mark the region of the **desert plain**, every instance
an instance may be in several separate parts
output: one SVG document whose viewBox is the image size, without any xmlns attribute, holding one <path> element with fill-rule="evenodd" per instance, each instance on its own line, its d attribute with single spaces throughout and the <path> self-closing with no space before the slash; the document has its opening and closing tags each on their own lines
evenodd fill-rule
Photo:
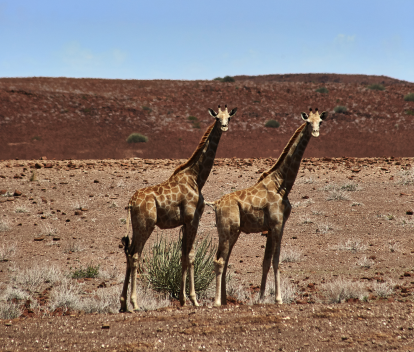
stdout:
<svg viewBox="0 0 414 352">
<path fill-rule="evenodd" d="M 414 91 L 414 84 L 384 77 L 325 75 L 284 76 L 287 77 L 236 77 L 236 82 L 111 81 L 33 78 L 0 80 L 1 117 L 0 206 L 0 290 L 3 318 L 0 322 L 0 350 L 203 351 L 328 351 L 413 350 L 414 306 L 414 166 L 412 136 L 414 103 L 403 100 L 404 95 Z M 212 201 L 227 193 L 253 185 L 264 171 L 270 168 L 301 121 L 300 112 L 316 107 L 329 112 L 329 118 L 322 124 L 320 137 L 311 139 L 289 199 L 294 207 L 283 234 L 281 271 L 284 305 L 274 305 L 272 299 L 273 271 L 269 273 L 267 298 L 262 303 L 257 298 L 266 237 L 260 234 L 241 234 L 230 257 L 228 304 L 219 308 L 212 307 L 215 286 L 199 299 L 201 307 L 182 306 L 142 285 L 139 292 L 140 311 L 120 314 L 118 301 L 124 276 L 125 258 L 120 240 L 125 233 L 126 206 L 134 190 L 163 181 L 190 156 L 211 119 L 205 110 L 218 104 L 237 106 L 239 111 L 221 140 L 213 170 L 203 190 L 204 199 Z M 207 238 L 218 244 L 214 213 L 207 207 L 198 228 L 197 244 Z M 158 237 L 176 241 L 180 229 L 164 230 L 156 229 L 144 249 L 147 254 Z M 71 278 L 72 272 L 89 266 L 99 267 L 97 278 Z M 125 140 L 131 132 L 139 132 L 149 137 L 147 143 L 127 144 Z M 264 128 L 268 119 L 280 121 L 280 128 Z M 385 91 L 375 91 L 366 87 L 375 83 L 384 85 Z M 348 106 L 345 113 L 334 113 L 336 105 Z M 328 88 L 327 95 L 315 92 L 321 85 Z"/>
</svg>

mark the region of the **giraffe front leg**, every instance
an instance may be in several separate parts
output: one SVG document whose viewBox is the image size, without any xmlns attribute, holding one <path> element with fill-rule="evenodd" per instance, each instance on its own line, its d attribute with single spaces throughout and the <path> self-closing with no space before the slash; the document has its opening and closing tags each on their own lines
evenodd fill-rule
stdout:
<svg viewBox="0 0 414 352">
<path fill-rule="evenodd" d="M 215 260 L 214 260 L 216 279 L 216 292 L 215 297 L 214 306 L 218 307 L 222 304 L 226 304 L 226 292 L 223 292 L 223 287 L 225 291 L 225 282 L 222 287 L 223 281 L 223 274 L 226 262 L 228 256 L 229 246 L 229 240 L 223 241 L 219 240 L 219 244 Z"/>
<path fill-rule="evenodd" d="M 129 283 L 130 276 L 131 270 L 129 259 L 128 255 L 126 255 L 126 261 L 127 263 L 126 268 L 126 272 L 124 281 L 123 288 L 120 299 L 121 307 L 119 311 L 120 312 L 127 312 L 127 294 Z"/>
<path fill-rule="evenodd" d="M 275 232 L 272 230 L 268 232 L 268 233 L 265 250 L 262 266 L 262 277 L 260 291 L 260 300 L 264 299 L 266 289 L 266 285 L 268 273 L 270 269 L 272 257 L 275 249 Z"/>
<path fill-rule="evenodd" d="M 276 241 L 276 247 L 275 252 L 273 258 L 273 265 L 275 280 L 275 301 L 278 305 L 283 303 L 281 294 L 280 283 L 280 279 L 279 262 L 280 254 L 281 242 L 282 234 L 281 232 Z"/>
<path fill-rule="evenodd" d="M 131 264 L 131 275 L 130 273 L 131 279 L 131 292 L 130 301 L 133 307 L 134 312 L 135 311 L 140 309 L 137 303 L 137 296 L 136 292 L 137 282 L 137 271 L 139 264 L 140 254 L 136 253 L 130 258 Z"/>
</svg>

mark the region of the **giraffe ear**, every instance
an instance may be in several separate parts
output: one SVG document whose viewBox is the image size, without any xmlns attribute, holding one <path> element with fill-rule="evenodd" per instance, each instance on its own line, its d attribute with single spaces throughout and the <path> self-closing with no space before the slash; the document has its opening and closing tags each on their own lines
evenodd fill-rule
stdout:
<svg viewBox="0 0 414 352">
<path fill-rule="evenodd" d="M 233 109 L 232 109 L 229 114 L 230 118 L 231 117 L 235 115 L 237 111 L 237 107 Z"/>
<path fill-rule="evenodd" d="M 217 113 L 213 110 L 209 108 L 208 110 L 209 114 L 213 117 L 217 117 Z"/>
<path fill-rule="evenodd" d="M 302 111 L 301 116 L 304 121 L 307 121 L 308 120 L 308 116 L 304 111 L 303 113 Z"/>
<path fill-rule="evenodd" d="M 327 118 L 327 114 L 326 111 L 323 111 L 321 115 L 320 116 L 321 120 L 325 120 Z"/>
</svg>

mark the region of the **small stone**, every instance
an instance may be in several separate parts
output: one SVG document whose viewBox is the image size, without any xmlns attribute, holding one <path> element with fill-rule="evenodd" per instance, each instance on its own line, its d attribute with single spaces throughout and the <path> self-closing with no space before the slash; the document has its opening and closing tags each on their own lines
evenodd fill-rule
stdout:
<svg viewBox="0 0 414 352">
<path fill-rule="evenodd" d="M 53 164 L 51 163 L 45 163 L 44 166 L 46 168 L 53 168 Z"/>
<path fill-rule="evenodd" d="M 35 236 L 34 241 L 43 241 L 45 238 L 45 236 L 38 236 L 40 237 L 36 237 Z"/>
<path fill-rule="evenodd" d="M 3 325 L 8 326 L 12 326 L 12 323 L 11 322 L 7 322 Z"/>
<path fill-rule="evenodd" d="M 110 329 L 110 325 L 106 324 L 103 324 L 102 327 L 102 329 Z"/>
<path fill-rule="evenodd" d="M 41 219 L 46 219 L 46 217 L 47 216 L 43 215 L 42 214 Z"/>
<path fill-rule="evenodd" d="M 81 209 L 79 210 L 84 211 L 88 211 L 88 208 L 86 207 L 81 207 Z"/>
<path fill-rule="evenodd" d="M 408 272 L 404 272 L 404 276 L 406 277 L 410 277 L 412 275 Z"/>
<path fill-rule="evenodd" d="M 45 156 L 43 156 L 39 159 L 42 160 L 47 160 L 47 157 Z"/>
<path fill-rule="evenodd" d="M 60 241 L 60 237 L 53 237 L 53 241 Z"/>
<path fill-rule="evenodd" d="M 7 201 L 7 199 L 3 197 L 1 198 L 0 199 L 0 203 L 3 203 Z"/>
<path fill-rule="evenodd" d="M 66 222 L 70 222 L 70 219 L 66 219 Z"/>
<path fill-rule="evenodd" d="M 17 196 L 21 196 L 22 194 L 23 193 L 17 190 L 14 191 L 14 196 L 16 197 Z"/>
<path fill-rule="evenodd" d="M 82 211 L 80 210 L 76 210 L 75 213 L 75 215 L 82 215 Z"/>
<path fill-rule="evenodd" d="M 7 201 L 13 201 L 16 199 L 14 197 L 11 197 L 7 198 Z"/>
<path fill-rule="evenodd" d="M 99 180 L 95 180 L 92 182 L 96 183 L 99 183 Z"/>
<path fill-rule="evenodd" d="M 414 211 L 412 210 L 407 210 L 406 213 L 406 215 L 413 215 L 414 213 Z"/>
<path fill-rule="evenodd" d="M 5 189 L 1 190 L 0 191 L 0 195 L 6 194 L 7 192 L 7 190 L 3 190 Z"/>
<path fill-rule="evenodd" d="M 35 166 L 36 169 L 41 169 L 42 167 L 43 166 L 39 163 L 36 163 Z"/>
<path fill-rule="evenodd" d="M 346 340 L 349 338 L 346 336 L 342 336 L 341 338 L 342 340 Z"/>
<path fill-rule="evenodd" d="M 303 199 L 309 199 L 309 196 L 306 195 L 301 198 Z"/>
</svg>

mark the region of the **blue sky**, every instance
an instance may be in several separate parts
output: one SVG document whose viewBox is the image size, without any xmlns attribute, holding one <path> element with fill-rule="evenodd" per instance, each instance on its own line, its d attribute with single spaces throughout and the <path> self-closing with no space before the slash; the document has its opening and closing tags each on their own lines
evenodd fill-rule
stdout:
<svg viewBox="0 0 414 352">
<path fill-rule="evenodd" d="M 252 75 L 290 73 L 349 73 L 383 75 L 414 82 L 414 0 L 387 0 L 271 1 L 219 0 L 200 1 L 160 0 L 136 1 L 123 0 L 117 1 L 93 0 L 51 1 L 0 0 L 0 77 L 52 76 L 139 79 L 208 79 L 228 75 Z"/>
</svg>

